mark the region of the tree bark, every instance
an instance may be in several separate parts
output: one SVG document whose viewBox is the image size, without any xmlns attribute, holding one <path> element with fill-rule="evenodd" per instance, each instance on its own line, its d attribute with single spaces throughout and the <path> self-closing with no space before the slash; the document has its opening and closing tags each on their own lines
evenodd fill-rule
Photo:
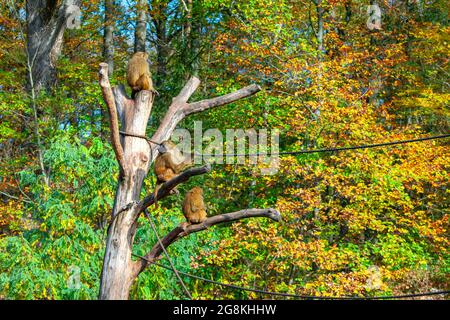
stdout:
<svg viewBox="0 0 450 320">
<path fill-rule="evenodd" d="M 112 215 L 112 222 L 109 227 L 101 281 L 100 299 L 127 299 L 133 279 L 129 271 L 132 267 L 131 252 L 136 226 L 136 216 L 129 205 L 138 201 L 143 181 L 148 171 L 150 160 L 149 154 L 150 150 L 146 140 L 135 137 L 126 136 L 119 142 L 119 131 L 117 114 L 124 131 L 134 133 L 138 135 L 145 135 L 148 120 L 153 102 L 153 92 L 143 90 L 137 94 L 135 100 L 129 99 L 126 95 L 123 87 L 111 89 L 107 75 L 108 64 L 102 63 L 100 67 L 100 84 L 104 98 L 110 111 L 110 117 L 113 148 L 121 168 Z"/>
<path fill-rule="evenodd" d="M 44 149 L 39 130 L 39 115 L 41 112 L 37 103 L 37 98 L 41 90 L 49 91 L 56 82 L 56 62 L 61 52 L 64 32 L 68 15 L 66 11 L 68 5 L 71 4 L 79 6 L 80 0 L 64 1 L 59 7 L 57 1 L 47 0 L 27 0 L 26 5 L 26 31 L 20 29 L 21 35 L 25 38 L 24 32 L 26 35 L 26 55 L 27 87 L 31 100 L 31 105 L 33 112 L 33 128 L 36 139 L 39 164 L 46 185 L 49 186 L 50 182 L 44 164 L 43 157 Z M 15 11 L 19 20 L 20 20 L 19 14 L 14 7 L 10 9 Z M 10 6 L 15 6 L 11 0 Z"/>
<path fill-rule="evenodd" d="M 114 8 L 114 0 L 105 0 L 104 3 L 105 9 L 104 32 L 104 48 L 103 55 L 105 60 L 108 65 L 108 75 L 111 77 L 114 67 L 114 40 L 113 36 L 114 28 L 114 14 L 113 16 Z"/>
<path fill-rule="evenodd" d="M 200 35 L 202 34 L 201 25 L 199 18 L 199 12 L 194 17 L 194 7 L 193 0 L 186 0 L 186 11 L 187 9 L 184 35 L 184 39 L 185 47 L 184 49 L 185 53 L 183 58 L 186 69 L 190 71 L 190 75 L 197 76 L 199 72 L 200 64 Z"/>
<path fill-rule="evenodd" d="M 169 41 L 168 37 L 166 23 L 167 25 L 167 14 L 166 16 L 167 3 L 163 2 L 157 4 L 157 14 L 153 16 L 152 20 L 155 27 L 156 43 L 156 66 L 157 70 L 156 85 L 157 89 L 163 89 L 162 87 L 165 81 L 165 77 L 167 76 L 167 64 L 169 59 L 170 53 Z"/>
<path fill-rule="evenodd" d="M 58 1 L 50 0 L 28 0 L 26 3 L 26 15 L 27 27 L 26 31 L 27 37 L 27 53 L 31 62 L 33 82 L 35 92 L 37 93 L 44 89 L 49 91 L 56 81 L 56 62 L 61 53 L 64 31 L 66 27 L 66 11 L 69 1 L 65 0 L 62 4 L 58 6 Z M 80 0 L 71 0 L 71 4 L 80 6 Z M 28 80 L 28 90 L 31 91 L 31 84 Z"/>
<path fill-rule="evenodd" d="M 324 23 L 323 18 L 325 10 L 324 9 L 322 5 L 322 0 L 316 0 L 315 2 L 316 6 L 317 20 L 317 31 L 318 49 L 322 54 L 324 50 Z"/>
<path fill-rule="evenodd" d="M 138 0 L 137 5 L 137 18 L 135 32 L 135 37 L 134 52 L 146 52 L 146 31 L 147 23 L 146 25 L 147 19 L 147 0 Z"/>
</svg>

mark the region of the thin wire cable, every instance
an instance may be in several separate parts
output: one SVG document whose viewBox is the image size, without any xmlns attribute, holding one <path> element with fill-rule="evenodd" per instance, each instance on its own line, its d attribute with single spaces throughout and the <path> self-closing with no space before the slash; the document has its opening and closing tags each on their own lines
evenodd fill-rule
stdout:
<svg viewBox="0 0 450 320">
<path fill-rule="evenodd" d="M 145 208 L 144 213 L 148 219 L 153 230 L 157 238 L 159 244 L 163 250 L 164 253 L 171 266 L 171 271 L 174 272 L 179 281 L 183 288 L 183 289 L 188 297 L 192 300 L 192 296 L 186 286 L 184 282 L 180 276 L 178 271 L 175 267 L 167 251 L 164 246 L 158 233 L 155 225 L 152 219 L 149 214 L 147 208 L 146 210 Z M 145 259 L 143 259 L 147 261 L 149 260 Z"/>
<path fill-rule="evenodd" d="M 334 152 L 345 151 L 350 150 L 365 149 L 404 144 L 419 142 L 431 140 L 444 139 L 450 137 L 450 134 L 445 134 L 443 135 L 432 136 L 413 139 L 394 141 L 381 143 L 362 145 L 353 146 L 345 147 L 338 147 L 315 149 L 307 150 L 287 151 L 275 153 L 265 153 L 243 154 L 203 154 L 203 156 L 255 156 L 286 155 L 309 154 L 313 153 Z"/>
<path fill-rule="evenodd" d="M 446 295 L 450 294 L 450 291 L 441 291 L 421 293 L 401 295 L 391 296 L 360 297 L 345 296 L 337 297 L 314 296 L 304 295 L 300 295 L 285 293 L 267 291 L 254 288 L 244 287 L 231 284 L 222 283 L 217 281 L 208 279 L 203 277 L 191 274 L 178 270 L 179 274 L 192 278 L 213 284 L 238 290 L 245 291 L 253 292 L 262 294 L 274 296 L 279 296 L 303 299 L 330 300 L 371 300 L 396 299 L 418 297 L 438 295 Z M 173 271 L 170 267 L 164 265 L 156 262 L 150 261 L 144 257 L 134 254 L 134 256 L 149 262 L 157 266 L 168 270 Z"/>
<path fill-rule="evenodd" d="M 398 145 L 419 142 L 432 140 L 443 139 L 450 137 L 450 134 L 444 134 L 442 135 L 431 136 L 412 139 L 403 140 L 380 143 L 372 144 L 359 145 L 355 146 L 343 147 L 336 147 L 316 149 L 307 150 L 287 151 L 275 153 L 271 153 L 237 154 L 202 154 L 202 156 L 238 156 L 240 157 L 245 156 L 249 156 L 288 155 L 309 154 L 313 153 L 334 152 L 353 150 L 374 148 L 388 146 Z M 120 134 L 129 136 L 136 137 L 147 140 L 150 143 L 161 145 L 161 144 L 153 141 L 145 136 L 135 134 L 121 131 L 119 131 Z"/>
<path fill-rule="evenodd" d="M 127 132 L 121 131 L 119 131 L 119 134 L 127 136 L 135 137 L 140 138 L 145 140 L 150 144 L 152 144 L 161 145 L 161 143 L 156 142 L 152 140 L 144 135 L 141 135 Z"/>
</svg>

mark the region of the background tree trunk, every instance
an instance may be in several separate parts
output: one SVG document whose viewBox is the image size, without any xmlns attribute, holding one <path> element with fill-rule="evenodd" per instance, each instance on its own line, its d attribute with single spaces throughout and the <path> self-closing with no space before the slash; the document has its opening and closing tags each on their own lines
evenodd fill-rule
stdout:
<svg viewBox="0 0 450 320">
<path fill-rule="evenodd" d="M 37 98 L 41 90 L 49 91 L 56 84 L 56 62 L 61 53 L 64 31 L 66 27 L 67 16 L 66 9 L 69 4 L 80 6 L 80 0 L 64 1 L 59 7 L 57 1 L 47 0 L 28 0 L 26 3 L 26 37 L 27 73 L 27 89 L 31 98 L 31 105 L 33 112 L 34 128 L 33 128 L 36 139 L 39 164 L 46 185 L 49 186 L 49 177 L 44 167 L 43 156 L 44 148 L 41 139 L 39 129 L 39 115 L 41 111 L 37 102 Z"/>
<path fill-rule="evenodd" d="M 104 20 L 103 50 L 103 54 L 104 60 L 108 65 L 108 76 L 111 77 L 113 73 L 114 69 L 114 34 L 115 20 L 114 16 L 115 4 L 114 0 L 104 0 L 105 15 Z M 104 138 L 104 132 L 103 128 L 107 127 L 107 122 L 106 115 L 103 108 L 100 108 L 100 115 L 101 119 L 100 128 L 100 136 Z"/>
<path fill-rule="evenodd" d="M 162 4 L 159 10 L 160 14 L 156 20 L 154 21 L 156 32 L 157 41 L 156 46 L 156 51 L 157 55 L 156 60 L 157 66 L 157 73 L 156 84 L 157 88 L 162 88 L 164 82 L 167 75 L 167 64 L 169 57 L 169 43 L 167 35 L 166 24 L 166 20 L 164 12 L 166 8 Z"/>
<path fill-rule="evenodd" d="M 137 18 L 135 32 L 135 37 L 134 52 L 145 52 L 146 48 L 146 34 L 147 10 L 148 6 L 146 0 L 138 0 L 137 5 Z"/>
<path fill-rule="evenodd" d="M 114 67 L 114 40 L 113 36 L 114 28 L 114 14 L 113 16 L 114 8 L 114 0 L 105 0 L 105 9 L 104 32 L 104 48 L 103 55 L 105 60 L 108 65 L 108 75 L 111 77 Z"/>
<path fill-rule="evenodd" d="M 28 0 L 26 3 L 26 17 L 27 27 L 26 31 L 27 37 L 27 52 L 32 68 L 33 86 L 36 93 L 43 89 L 50 90 L 56 81 L 56 62 L 61 53 L 63 36 L 66 25 L 66 15 L 65 10 L 69 1 L 64 1 L 59 7 L 57 1 L 49 0 Z M 79 6 L 80 0 L 71 0 L 72 4 Z M 30 79 L 28 79 L 28 88 L 30 92 L 31 86 Z"/>
</svg>

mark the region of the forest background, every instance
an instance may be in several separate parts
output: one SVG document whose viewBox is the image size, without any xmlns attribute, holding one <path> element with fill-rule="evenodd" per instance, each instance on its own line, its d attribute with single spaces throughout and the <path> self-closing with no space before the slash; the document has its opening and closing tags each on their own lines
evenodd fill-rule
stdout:
<svg viewBox="0 0 450 320">
<path fill-rule="evenodd" d="M 227 93 L 256 82 L 263 90 L 253 97 L 185 119 L 179 126 L 193 131 L 194 121 L 202 121 L 203 129 L 263 128 L 280 130 L 280 151 L 288 151 L 378 143 L 449 133 L 449 46 L 448 1 L 396 0 L 385 1 L 333 0 L 203 0 L 109 0 L 79 1 L 81 16 L 79 28 L 65 28 L 57 36 L 58 48 L 41 55 L 47 42 L 45 23 L 51 20 L 62 1 L 5 1 L 0 6 L 0 299 L 97 299 L 106 235 L 119 172 L 109 140 L 108 116 L 98 83 L 98 64 L 109 62 L 112 83 L 125 83 L 126 62 L 136 49 L 149 52 L 155 88 L 159 91 L 147 129 L 149 136 L 156 128 L 171 101 L 192 74 L 203 80 L 194 101 Z M 222 282 L 277 292 L 327 296 L 369 296 L 449 290 L 449 177 L 450 157 L 448 139 L 366 150 L 281 156 L 278 173 L 262 176 L 254 165 L 213 165 L 212 172 L 181 186 L 182 194 L 194 185 L 202 185 L 210 215 L 254 207 L 273 207 L 280 211 L 284 221 L 279 224 L 257 218 L 186 237 L 168 249 L 177 269 Z M 130 299 L 183 299 L 184 294 L 173 272 L 153 266 L 141 274 L 132 289 Z M 238 291 L 188 278 L 184 281 L 195 299 L 244 299 L 267 298 L 259 293 Z M 158 209 L 152 209 L 160 234 L 166 233 L 183 220 L 181 209 L 182 196 L 162 200 Z M 144 254 L 149 241 L 157 241 L 144 217 L 136 237 L 136 254 Z M 381 28 L 370 28 L 368 6 L 372 4 L 381 8 Z M 143 189 L 151 193 L 156 178 L 149 174 Z M 34 21 L 32 12 L 40 14 Z"/>
</svg>

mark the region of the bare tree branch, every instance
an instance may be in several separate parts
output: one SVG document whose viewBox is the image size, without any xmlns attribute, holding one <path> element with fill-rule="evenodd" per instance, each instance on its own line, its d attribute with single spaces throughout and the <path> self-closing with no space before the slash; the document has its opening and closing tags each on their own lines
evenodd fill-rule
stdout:
<svg viewBox="0 0 450 320">
<path fill-rule="evenodd" d="M 126 164 L 124 160 L 124 152 L 120 140 L 119 127 L 118 122 L 117 111 L 113 92 L 109 81 L 108 74 L 108 63 L 100 63 L 99 76 L 99 82 L 103 96 L 105 102 L 108 108 L 110 119 L 109 123 L 110 125 L 111 137 L 111 141 L 120 169 L 123 174 L 126 174 Z"/>
<path fill-rule="evenodd" d="M 1 194 L 11 199 L 18 200 L 20 200 L 27 203 L 35 203 L 32 201 L 24 199 L 20 199 L 19 197 L 14 196 L 2 191 L 0 191 L 0 195 Z"/>
<path fill-rule="evenodd" d="M 189 80 L 180 92 L 177 97 L 176 97 L 172 100 L 176 103 L 186 103 L 189 99 L 191 96 L 196 90 L 200 84 L 200 80 L 196 77 L 194 76 L 189 79 Z"/>
<path fill-rule="evenodd" d="M 188 115 L 203 111 L 210 108 L 221 106 L 234 102 L 240 99 L 248 97 L 260 91 L 261 89 L 259 85 L 254 84 L 223 96 L 192 103 L 186 103 L 200 84 L 200 80 L 192 76 L 180 92 L 177 97 L 174 98 L 169 108 L 160 125 L 151 140 L 161 142 L 169 139 L 173 131 L 179 122 L 183 120 Z M 157 157 L 157 146 L 153 146 L 151 154 L 152 157 L 151 162 Z"/>
<path fill-rule="evenodd" d="M 248 86 L 231 93 L 225 95 L 210 99 L 199 101 L 194 103 L 190 103 L 184 107 L 184 114 L 187 115 L 194 113 L 200 112 L 210 108 L 216 107 L 228 104 L 255 94 L 261 90 L 261 86 L 254 84 L 249 86 Z"/>
<path fill-rule="evenodd" d="M 199 79 L 192 76 L 177 96 L 174 98 L 158 128 L 154 134 L 151 139 L 153 141 L 162 142 L 169 139 L 172 133 L 178 124 L 185 116 L 182 108 L 186 105 L 188 100 L 198 87 L 200 83 Z M 149 160 L 154 161 L 158 153 L 156 144 L 152 148 L 150 155 L 153 158 Z"/>
<path fill-rule="evenodd" d="M 207 218 L 202 224 L 190 224 L 185 227 L 181 224 L 168 233 L 161 241 L 164 247 L 166 248 L 181 238 L 185 237 L 190 234 L 202 231 L 212 226 L 222 223 L 226 223 L 248 218 L 263 217 L 271 219 L 277 222 L 281 221 L 281 214 L 275 209 L 270 208 L 268 209 L 247 209 L 235 212 L 218 215 Z M 141 272 L 151 263 L 147 261 L 156 261 L 164 250 L 158 242 L 145 257 L 146 260 L 139 260 L 134 265 L 134 273 L 136 277 Z"/>
</svg>

